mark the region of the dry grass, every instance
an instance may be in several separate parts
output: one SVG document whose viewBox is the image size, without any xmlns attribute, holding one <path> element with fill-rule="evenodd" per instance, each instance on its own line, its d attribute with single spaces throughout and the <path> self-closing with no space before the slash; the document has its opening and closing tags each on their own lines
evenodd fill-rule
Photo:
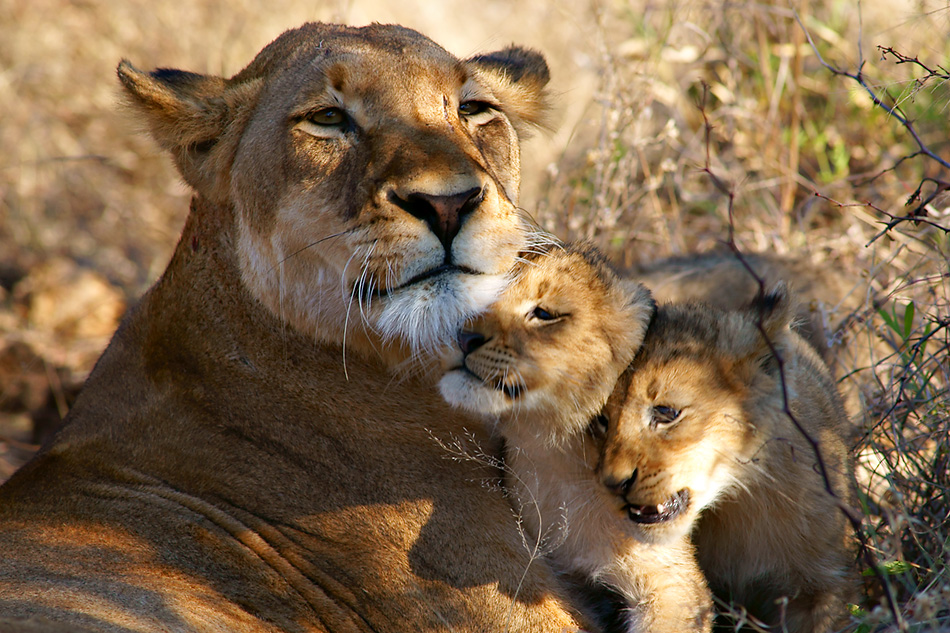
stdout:
<svg viewBox="0 0 950 633">
<path fill-rule="evenodd" d="M 950 8 L 933 0 L 905 3 L 883 0 L 855 3 L 792 3 L 813 41 L 813 49 L 788 4 L 709 2 L 527 2 L 429 3 L 340 2 L 319 8 L 285 0 L 193 3 L 66 0 L 8 0 L 0 6 L 0 148 L 0 378 L 0 478 L 30 451 L 32 417 L 57 419 L 107 339 L 120 305 L 141 293 L 163 269 L 184 219 L 188 196 L 168 162 L 118 109 L 114 66 L 122 56 L 143 67 L 162 65 L 231 75 L 280 31 L 309 19 L 400 22 L 424 31 L 461 56 L 518 41 L 544 50 L 552 63 L 554 92 L 561 104 L 558 131 L 526 146 L 524 206 L 562 238 L 591 237 L 627 266 L 722 245 L 732 230 L 741 250 L 806 255 L 819 267 L 844 280 L 847 298 L 825 309 L 843 340 L 842 379 L 860 390 L 869 409 L 856 449 L 864 510 L 863 530 L 887 583 L 870 574 L 851 632 L 903 627 L 915 630 L 950 630 L 950 278 L 950 198 L 941 191 L 910 221 L 889 222 L 918 208 L 904 203 L 926 177 L 922 199 L 950 180 L 950 169 L 919 149 L 901 121 L 881 108 L 854 78 L 833 75 L 820 61 L 854 72 L 889 106 L 898 103 L 929 151 L 950 161 L 950 88 L 943 65 L 950 59 Z M 734 192 L 733 208 L 705 171 L 705 165 Z M 891 47 L 936 71 L 889 54 L 882 56 L 877 46 Z M 889 593 L 899 608 L 879 603 Z"/>
</svg>

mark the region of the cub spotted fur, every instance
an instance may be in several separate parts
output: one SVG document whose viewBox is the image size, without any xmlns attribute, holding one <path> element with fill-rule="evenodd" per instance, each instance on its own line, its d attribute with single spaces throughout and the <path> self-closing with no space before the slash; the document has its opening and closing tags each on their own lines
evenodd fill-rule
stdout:
<svg viewBox="0 0 950 633">
<path fill-rule="evenodd" d="M 433 437 L 449 439 L 468 427 L 480 451 L 500 455 L 500 443 L 483 431 L 479 421 L 447 405 L 426 379 L 393 380 L 391 366 L 454 337 L 461 322 L 492 304 L 533 230 L 516 206 L 519 183 L 519 137 L 544 114 L 548 69 L 540 54 L 516 46 L 460 60 L 417 32 L 395 25 L 348 26 L 310 23 L 279 36 L 243 70 L 229 78 L 165 69 L 144 72 L 123 61 L 117 71 L 130 103 L 194 190 L 191 211 L 168 270 L 124 319 L 57 435 L 0 489 L 0 619 L 0 630 L 247 633 L 566 631 L 585 628 L 550 569 L 530 562 L 504 496 L 478 486 L 479 467 L 450 461 Z M 463 541 L 466 557 L 445 555 Z"/>
<path fill-rule="evenodd" d="M 598 253 L 587 247 L 568 246 L 526 256 L 516 270 L 516 280 L 486 314 L 479 317 L 459 335 L 460 353 L 449 359 L 447 372 L 438 385 L 447 401 L 490 418 L 505 441 L 506 485 L 518 515 L 530 537 L 565 572 L 614 589 L 624 601 L 622 630 L 632 632 L 677 633 L 708 630 L 711 620 L 711 599 L 686 537 L 658 547 L 642 544 L 630 536 L 629 522 L 616 514 L 613 501 L 594 473 L 601 444 L 588 430 L 593 417 L 599 413 L 617 378 L 637 352 L 655 305 L 646 287 L 621 281 Z"/>
<path fill-rule="evenodd" d="M 851 586 L 846 518 L 838 504 L 850 502 L 846 440 L 851 428 L 828 370 L 811 347 L 789 328 L 792 309 L 786 286 L 779 284 L 771 293 L 759 297 L 744 311 L 725 312 L 700 304 L 660 306 L 636 358 L 619 381 L 603 413 L 607 429 L 600 472 L 603 483 L 619 495 L 615 510 L 627 516 L 642 540 L 655 543 L 674 542 L 693 532 L 700 564 L 715 594 L 747 608 L 755 617 L 782 630 L 801 633 L 830 631 L 846 617 L 846 598 Z M 829 493 L 806 435 L 816 441 L 834 496 Z"/>
</svg>

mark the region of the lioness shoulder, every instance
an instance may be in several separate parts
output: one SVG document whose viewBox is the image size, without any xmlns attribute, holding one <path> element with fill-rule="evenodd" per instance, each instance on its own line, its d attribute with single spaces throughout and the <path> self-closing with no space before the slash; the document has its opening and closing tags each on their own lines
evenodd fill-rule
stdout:
<svg viewBox="0 0 950 633">
<path fill-rule="evenodd" d="M 605 409 L 606 439 L 600 470 L 602 481 L 619 494 L 617 505 L 635 525 L 642 539 L 659 543 L 693 533 L 701 565 L 713 590 L 722 598 L 743 606 L 759 620 L 797 632 L 829 631 L 846 617 L 846 599 L 851 589 L 846 517 L 838 505 L 851 503 L 849 456 L 845 442 L 852 430 L 829 371 L 810 346 L 789 328 L 793 307 L 784 283 L 740 311 L 721 311 L 702 304 L 661 305 L 636 358 L 620 380 Z"/>
</svg>

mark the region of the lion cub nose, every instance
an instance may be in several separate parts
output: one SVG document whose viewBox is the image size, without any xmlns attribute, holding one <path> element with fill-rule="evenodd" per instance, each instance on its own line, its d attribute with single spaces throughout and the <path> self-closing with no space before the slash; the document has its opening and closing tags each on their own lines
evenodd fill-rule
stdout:
<svg viewBox="0 0 950 633">
<path fill-rule="evenodd" d="M 474 332 L 469 332 L 463 331 L 458 334 L 457 339 L 458 344 L 462 352 L 467 355 L 468 354 L 484 344 L 487 339 L 481 334 Z"/>
<path fill-rule="evenodd" d="M 635 481 L 639 472 L 635 469 L 631 475 L 625 478 L 621 478 L 622 476 L 611 474 L 604 474 L 602 477 L 603 484 L 614 493 L 625 498 Z"/>
<path fill-rule="evenodd" d="M 422 192 L 414 192 L 407 194 L 404 198 L 391 191 L 389 195 L 390 201 L 409 213 L 427 223 L 431 230 L 439 239 L 448 255 L 451 243 L 459 231 L 467 216 L 478 207 L 483 197 L 483 190 L 478 186 L 460 193 L 448 195 L 435 195 Z"/>
</svg>

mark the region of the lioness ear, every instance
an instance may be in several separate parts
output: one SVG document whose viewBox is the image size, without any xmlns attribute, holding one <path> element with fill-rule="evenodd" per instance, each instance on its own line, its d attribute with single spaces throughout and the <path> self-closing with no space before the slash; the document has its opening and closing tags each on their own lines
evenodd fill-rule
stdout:
<svg viewBox="0 0 950 633">
<path fill-rule="evenodd" d="M 226 124 L 228 109 L 222 97 L 227 84 L 223 78 L 170 69 L 158 69 L 149 73 L 138 70 L 127 60 L 122 60 L 117 69 L 118 76 L 133 104 L 146 117 L 152 135 L 164 149 L 173 150 L 179 147 L 212 144 L 222 133 Z"/>
<path fill-rule="evenodd" d="M 229 159 L 225 152 L 214 151 L 236 115 L 237 105 L 250 101 L 248 91 L 256 88 L 256 84 L 232 86 L 223 78 L 170 69 L 160 69 L 150 72 L 137 70 L 128 60 L 122 60 L 117 69 L 117 74 L 133 106 L 145 119 L 151 134 L 163 149 L 170 151 L 182 176 L 195 189 L 212 198 L 225 194 L 226 184 L 221 182 L 222 174 L 227 173 L 215 162 Z"/>
<path fill-rule="evenodd" d="M 467 60 L 467 64 L 476 68 L 481 76 L 489 83 L 493 91 L 503 104 L 503 108 L 521 136 L 528 131 L 524 123 L 545 128 L 550 107 L 544 88 L 550 80 L 550 73 L 545 59 L 539 52 L 516 46 L 509 46 L 503 50 L 476 56 Z"/>
</svg>

